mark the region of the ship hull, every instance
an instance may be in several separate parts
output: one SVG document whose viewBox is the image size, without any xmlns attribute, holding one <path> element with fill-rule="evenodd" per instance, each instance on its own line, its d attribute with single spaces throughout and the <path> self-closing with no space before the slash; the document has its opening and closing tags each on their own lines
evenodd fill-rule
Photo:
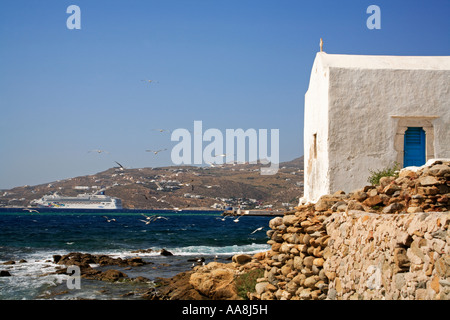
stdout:
<svg viewBox="0 0 450 320">
<path fill-rule="evenodd" d="M 108 210 L 118 210 L 122 209 L 121 200 L 117 198 L 100 195 L 80 195 L 76 197 L 63 197 L 54 195 L 52 196 L 45 196 L 40 199 L 33 201 L 36 206 L 40 208 L 68 209 L 85 209 L 89 210 L 93 209 Z"/>
</svg>

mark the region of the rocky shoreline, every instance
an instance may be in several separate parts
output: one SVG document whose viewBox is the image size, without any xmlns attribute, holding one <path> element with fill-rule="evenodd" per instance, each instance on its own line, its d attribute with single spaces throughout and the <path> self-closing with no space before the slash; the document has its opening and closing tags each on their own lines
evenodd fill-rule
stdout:
<svg viewBox="0 0 450 320">
<path fill-rule="evenodd" d="M 284 217 L 276 217 L 269 222 L 270 229 L 267 233 L 271 250 L 253 255 L 239 254 L 232 257 L 232 262 L 226 263 L 215 261 L 205 264 L 205 259 L 193 259 L 199 265 L 169 278 L 159 278 L 143 288 L 140 294 L 140 299 L 157 300 L 312 300 L 355 299 L 415 299 L 450 300 L 450 162 L 438 161 L 417 170 L 401 170 L 398 177 L 381 177 L 379 185 L 365 187 L 348 194 L 339 191 L 331 195 L 323 195 L 317 203 L 298 206 L 295 211 L 285 212 Z M 66 273 L 68 265 L 78 265 L 83 278 L 111 282 L 124 281 L 149 282 L 145 277 L 130 277 L 124 272 L 128 268 L 144 267 L 150 263 L 139 256 L 125 259 L 75 252 L 63 256 L 53 255 L 53 262 L 61 266 L 57 273 Z M 120 270 L 110 268 L 101 270 L 96 267 L 117 266 Z M 161 250 L 160 254 L 171 255 L 165 250 Z M 149 252 L 139 249 L 136 254 Z"/>
<path fill-rule="evenodd" d="M 152 299 L 230 299 L 279 300 L 388 299 L 417 299 L 450 300 L 450 161 L 436 161 L 417 170 L 401 170 L 398 177 L 381 177 L 379 185 L 364 187 L 349 194 L 339 191 L 332 195 L 323 195 L 316 204 L 300 205 L 296 210 L 270 220 L 268 233 L 271 249 L 239 262 L 235 260 L 232 264 L 209 264 L 160 282 L 163 287 L 154 289 Z M 236 283 L 239 276 L 257 269 L 264 270 L 263 275 L 254 282 L 244 298 L 238 296 Z"/>
</svg>

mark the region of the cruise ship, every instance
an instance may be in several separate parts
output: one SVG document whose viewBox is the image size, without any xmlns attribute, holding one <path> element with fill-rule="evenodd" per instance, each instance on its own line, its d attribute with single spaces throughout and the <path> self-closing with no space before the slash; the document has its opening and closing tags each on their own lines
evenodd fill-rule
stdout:
<svg viewBox="0 0 450 320">
<path fill-rule="evenodd" d="M 46 195 L 39 199 L 33 201 L 31 202 L 41 208 L 50 208 L 73 209 L 122 209 L 122 203 L 121 199 L 109 196 L 104 195 L 104 191 L 102 190 L 92 194 L 80 194 L 74 197 L 61 196 L 57 194 L 50 195 Z"/>
</svg>

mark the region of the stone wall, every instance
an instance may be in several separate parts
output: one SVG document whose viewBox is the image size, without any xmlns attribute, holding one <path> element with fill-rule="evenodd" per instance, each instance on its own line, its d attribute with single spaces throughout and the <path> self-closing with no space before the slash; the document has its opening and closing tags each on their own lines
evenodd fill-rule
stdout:
<svg viewBox="0 0 450 320">
<path fill-rule="evenodd" d="M 315 214 L 313 210 L 300 211 L 287 213 L 284 217 L 278 217 L 271 220 L 269 224 L 271 229 L 268 233 L 271 239 L 267 242 L 273 247 L 266 254 L 264 278 L 260 279 L 256 287 L 256 293 L 250 298 L 257 299 L 275 299 L 279 300 L 302 299 L 327 299 L 328 279 L 323 268 L 325 260 L 324 252 L 330 237 L 326 234 L 325 221 L 327 214 Z"/>
<path fill-rule="evenodd" d="M 413 299 L 450 299 L 450 234 L 448 228 L 450 221 L 450 213 L 431 213 L 386 215 L 352 211 L 347 215 L 333 214 L 325 221 L 327 232 L 330 237 L 328 244 L 328 258 L 323 266 L 329 281 L 328 299 Z"/>
<path fill-rule="evenodd" d="M 341 191 L 323 196 L 316 203 L 297 207 L 295 212 L 289 212 L 270 221 L 268 235 L 271 248 L 266 254 L 263 262 L 265 273 L 256 286 L 256 293 L 249 295 L 253 299 L 450 299 L 450 161 L 433 161 L 418 170 L 402 170 L 397 177 L 383 177 L 378 186 L 368 186 L 347 194 Z"/>
</svg>

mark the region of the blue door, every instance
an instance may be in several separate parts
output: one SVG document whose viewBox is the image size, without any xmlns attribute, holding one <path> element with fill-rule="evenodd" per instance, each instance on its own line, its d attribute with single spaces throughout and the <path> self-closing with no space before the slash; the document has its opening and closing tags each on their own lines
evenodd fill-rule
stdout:
<svg viewBox="0 0 450 320">
<path fill-rule="evenodd" d="M 411 166 L 420 166 L 426 163 L 425 149 L 425 131 L 420 127 L 408 127 L 405 133 L 404 140 L 404 167 Z"/>
</svg>

